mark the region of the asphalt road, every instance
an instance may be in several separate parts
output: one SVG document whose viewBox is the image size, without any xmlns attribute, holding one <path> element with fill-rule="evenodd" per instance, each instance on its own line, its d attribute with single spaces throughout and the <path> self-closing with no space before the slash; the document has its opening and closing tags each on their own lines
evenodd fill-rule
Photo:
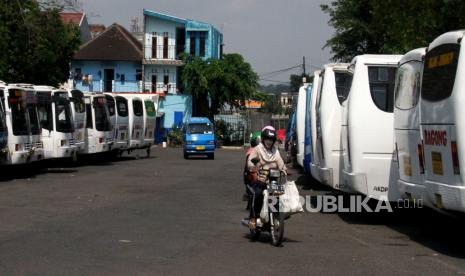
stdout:
<svg viewBox="0 0 465 276">
<path fill-rule="evenodd" d="M 425 209 L 401 210 L 389 214 L 359 213 L 306 213 L 297 215 L 286 221 L 285 240 L 282 247 L 277 248 L 269 245 L 269 237 L 264 234 L 259 242 L 250 242 L 247 229 L 240 224 L 240 220 L 246 216 L 245 203 L 241 201 L 243 191 L 242 176 L 244 153 L 239 150 L 218 150 L 215 160 L 196 159 L 184 160 L 180 149 L 167 149 L 155 148 L 150 159 L 129 156 L 113 163 L 92 158 L 73 165 L 62 161 L 35 168 L 23 167 L 19 168 L 3 167 L 0 182 L 0 275 L 258 275 L 300 275 L 333 274 L 357 275 L 366 274 L 465 274 L 465 227 L 460 223 L 464 219 L 450 218 Z M 296 179 L 302 194 L 334 194 L 296 172 L 291 177 Z"/>
</svg>

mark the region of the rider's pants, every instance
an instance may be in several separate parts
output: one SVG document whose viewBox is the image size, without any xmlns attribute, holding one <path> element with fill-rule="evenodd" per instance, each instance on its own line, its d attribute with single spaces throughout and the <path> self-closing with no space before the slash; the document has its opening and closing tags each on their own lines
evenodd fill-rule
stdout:
<svg viewBox="0 0 465 276">
<path fill-rule="evenodd" d="M 263 192 L 266 187 L 262 182 L 255 182 L 247 186 L 252 195 L 252 206 L 250 209 L 250 217 L 253 218 L 259 218 L 261 209 L 263 205 Z"/>
</svg>

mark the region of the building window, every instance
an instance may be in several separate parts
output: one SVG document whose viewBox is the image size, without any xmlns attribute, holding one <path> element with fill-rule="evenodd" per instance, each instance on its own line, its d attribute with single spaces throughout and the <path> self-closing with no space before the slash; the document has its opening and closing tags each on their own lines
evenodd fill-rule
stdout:
<svg viewBox="0 0 465 276">
<path fill-rule="evenodd" d="M 196 54 L 196 37 L 195 32 L 191 32 L 193 33 L 190 33 L 190 54 L 193 56 L 197 55 Z"/>
<path fill-rule="evenodd" d="M 155 74 L 153 74 L 151 80 L 151 90 L 152 92 L 156 92 L 157 90 L 157 75 Z"/>
<path fill-rule="evenodd" d="M 157 58 L 157 34 L 155 33 L 153 33 L 152 38 L 152 58 L 155 59 Z"/>
<path fill-rule="evenodd" d="M 163 57 L 164 59 L 168 59 L 168 49 L 169 41 L 168 32 L 164 32 L 163 43 Z"/>
<path fill-rule="evenodd" d="M 199 52 L 199 56 L 201 57 L 205 57 L 206 47 L 206 34 L 205 32 L 201 32 L 200 35 Z"/>
<path fill-rule="evenodd" d="M 141 81 L 142 79 L 142 69 L 136 69 L 136 76 L 135 74 L 136 81 Z"/>
</svg>

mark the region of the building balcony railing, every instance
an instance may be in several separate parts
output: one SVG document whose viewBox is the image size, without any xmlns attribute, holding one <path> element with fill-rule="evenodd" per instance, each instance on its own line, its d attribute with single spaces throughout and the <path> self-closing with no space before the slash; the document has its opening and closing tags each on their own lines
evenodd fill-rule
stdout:
<svg viewBox="0 0 465 276">
<path fill-rule="evenodd" d="M 158 92 L 158 93 L 162 92 L 166 94 L 177 94 L 179 93 L 176 83 L 170 83 L 166 84 L 160 83 L 155 83 L 145 81 L 145 92 L 154 92 L 152 93 Z"/>
<path fill-rule="evenodd" d="M 123 81 L 117 80 L 107 80 L 109 81 L 101 80 L 93 80 L 89 81 L 75 80 L 71 80 L 73 84 L 72 86 L 74 89 L 78 89 L 84 92 L 142 92 L 142 81 L 132 80 L 127 80 Z"/>
<path fill-rule="evenodd" d="M 185 52 L 184 51 L 184 45 L 158 45 L 154 47 L 152 46 L 154 45 L 145 45 L 144 50 L 144 59 L 147 60 L 153 61 L 155 60 L 160 62 L 163 61 L 169 60 L 174 61 L 179 61 L 180 59 L 180 55 Z"/>
</svg>

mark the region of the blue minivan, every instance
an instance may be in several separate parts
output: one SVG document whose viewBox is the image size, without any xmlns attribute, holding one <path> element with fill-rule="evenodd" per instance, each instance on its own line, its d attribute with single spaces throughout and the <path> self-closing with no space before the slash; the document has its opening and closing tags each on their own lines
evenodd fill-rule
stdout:
<svg viewBox="0 0 465 276">
<path fill-rule="evenodd" d="M 214 159 L 215 147 L 215 138 L 213 125 L 209 119 L 204 117 L 191 117 L 187 122 L 184 127 L 184 133 L 183 137 L 184 143 L 184 158 L 188 159 L 190 155 L 206 155 L 210 159 Z"/>
</svg>

